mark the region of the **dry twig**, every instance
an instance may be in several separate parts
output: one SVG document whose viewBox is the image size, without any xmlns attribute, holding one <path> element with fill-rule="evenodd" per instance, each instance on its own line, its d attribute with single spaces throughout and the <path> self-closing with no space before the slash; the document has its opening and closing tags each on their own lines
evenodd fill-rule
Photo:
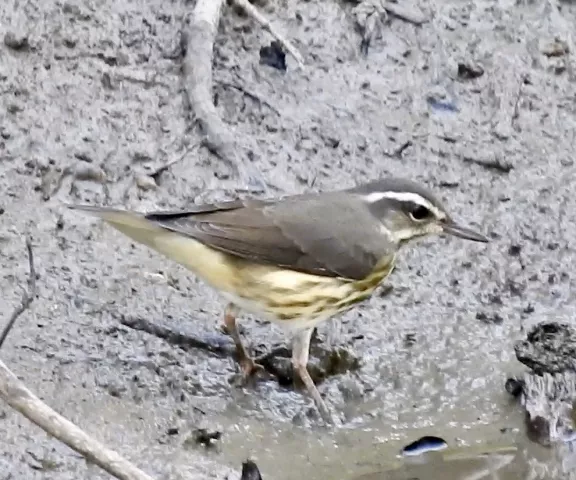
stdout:
<svg viewBox="0 0 576 480">
<path fill-rule="evenodd" d="M 269 20 L 264 17 L 255 6 L 251 4 L 248 0 L 234 0 L 234 3 L 241 8 L 251 17 L 257 22 L 277 40 L 278 40 L 285 50 L 293 56 L 297 62 L 300 68 L 304 68 L 305 64 L 302 56 L 296 47 L 273 27 Z"/>
<path fill-rule="evenodd" d="M 230 82 L 218 80 L 217 84 L 223 87 L 234 89 L 240 92 L 249 98 L 258 103 L 265 106 L 275 113 L 279 116 L 281 116 L 280 111 L 272 105 L 259 95 L 249 90 L 245 87 L 237 83 Z"/>
<path fill-rule="evenodd" d="M 212 62 L 214 54 L 214 44 L 224 2 L 223 0 L 198 0 L 191 13 L 187 17 L 182 31 L 183 73 L 185 88 L 190 106 L 196 117 L 205 136 L 205 144 L 211 152 L 215 154 L 230 167 L 249 180 L 252 185 L 257 185 L 261 191 L 266 191 L 266 184 L 252 169 L 248 168 L 239 154 L 240 148 L 233 131 L 220 117 L 213 102 L 213 83 Z M 234 0 L 235 4 L 240 7 L 266 30 L 270 32 L 297 61 L 300 66 L 304 65 L 302 55 L 288 40 L 283 37 L 257 9 L 246 0 Z"/>
<path fill-rule="evenodd" d="M 182 40 L 184 52 L 183 67 L 185 86 L 190 106 L 197 118 L 206 137 L 205 141 L 208 148 L 220 158 L 234 168 L 238 168 L 236 155 L 234 137 L 231 132 L 220 118 L 212 101 L 212 86 L 213 82 L 212 61 L 214 50 L 214 43 L 223 3 L 223 0 L 198 0 L 187 20 L 188 25 L 183 29 Z"/>
<path fill-rule="evenodd" d="M 198 150 L 199 145 L 195 145 L 186 150 L 181 156 L 166 163 L 160 166 L 147 175 L 151 177 L 156 181 L 159 176 L 168 170 L 174 165 L 180 162 L 186 158 L 190 154 Z"/>
<path fill-rule="evenodd" d="M 0 397 L 9 405 L 45 431 L 82 455 L 88 460 L 94 463 L 115 477 L 121 480 L 152 480 L 154 479 L 115 452 L 109 449 L 89 436 L 78 427 L 60 415 L 44 403 L 29 390 L 4 363 L 0 360 Z M 26 244 L 28 254 L 30 275 L 28 281 L 28 289 L 23 295 L 21 301 L 12 314 L 0 338 L 0 347 L 19 316 L 29 308 L 36 294 L 36 277 L 31 239 L 27 237 Z"/>
<path fill-rule="evenodd" d="M 212 100 L 213 96 L 212 91 L 213 80 L 212 65 L 215 38 L 223 4 L 223 0 L 198 0 L 193 10 L 187 18 L 182 31 L 182 47 L 184 52 L 183 67 L 183 78 L 190 107 L 196 117 L 205 136 L 204 143 L 207 148 L 252 185 L 257 185 L 260 191 L 266 191 L 265 182 L 255 173 L 253 168 L 247 168 L 243 159 L 238 153 L 241 149 L 231 128 L 226 125 L 220 117 Z"/>
<path fill-rule="evenodd" d="M 31 238 L 27 236 L 26 245 L 29 267 L 29 277 L 27 283 L 27 289 L 23 293 L 19 305 L 15 308 L 10 317 L 7 324 L 0 335 L 0 349 L 18 318 L 28 309 L 29 309 L 36 295 L 36 276 Z"/>
<path fill-rule="evenodd" d="M 508 173 L 515 167 L 512 163 L 505 159 L 498 157 L 487 158 L 468 153 L 461 155 L 462 160 L 467 163 L 472 163 L 480 166 L 486 169 L 500 172 L 504 173 Z"/>
<path fill-rule="evenodd" d="M 29 390 L 8 368 L 4 363 L 0 360 L 0 395 L 8 404 L 46 432 L 82 455 L 89 461 L 97 465 L 115 477 L 122 480 L 154 480 L 154 479 L 115 452 L 89 436 L 73 423 L 60 415 L 44 403 Z"/>
</svg>

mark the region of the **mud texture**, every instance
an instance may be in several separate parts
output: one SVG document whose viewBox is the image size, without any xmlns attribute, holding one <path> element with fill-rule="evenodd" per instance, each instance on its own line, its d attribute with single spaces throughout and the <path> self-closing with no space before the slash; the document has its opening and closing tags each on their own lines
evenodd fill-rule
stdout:
<svg viewBox="0 0 576 480">
<path fill-rule="evenodd" d="M 64 202 L 104 204 L 145 210 L 183 207 L 188 202 L 230 197 L 247 188 L 204 148 L 187 107 L 181 80 L 180 24 L 192 1 L 0 1 L 0 318 L 6 318 L 18 299 L 27 271 L 23 234 L 33 235 L 39 289 L 33 312 L 22 317 L 0 353 L 3 360 L 48 404 L 158 478 L 239 478 L 242 461 L 253 457 L 265 480 L 347 479 L 391 469 L 402 446 L 424 435 L 441 436 L 453 448 L 524 443 L 523 414 L 502 389 L 502 380 L 520 369 L 512 347 L 533 324 L 546 320 L 575 324 L 574 274 L 576 226 L 575 174 L 576 78 L 573 41 L 576 7 L 572 2 L 507 0 L 421 0 L 418 7 L 430 20 L 418 27 L 391 14 L 363 57 L 350 3 L 336 0 L 285 0 L 260 7 L 301 50 L 309 68 L 298 71 L 288 55 L 286 72 L 260 63 L 260 49 L 273 39 L 245 17 L 226 8 L 216 44 L 214 97 L 221 117 L 234 128 L 244 157 L 266 181 L 269 195 L 341 188 L 375 177 L 393 175 L 415 178 L 436 190 L 455 217 L 488 233 L 493 241 L 485 246 L 447 238 L 429 239 L 404 251 L 390 280 L 392 292 L 374 298 L 318 331 L 318 341 L 347 351 L 360 360 L 360 368 L 326 378 L 319 389 L 346 426 L 333 431 L 320 428 L 311 400 L 291 386 L 268 380 L 245 390 L 229 384 L 237 370 L 232 357 L 189 346 L 181 347 L 123 324 L 121 318 L 136 317 L 210 344 L 231 348 L 231 340 L 219 331 L 223 306 L 215 293 L 180 268 L 91 219 L 64 210 Z M 33 480 L 98 479 L 106 476 L 13 412 L 0 405 L 0 477 Z M 563 461 L 531 446 L 523 446 L 514 467 L 530 478 L 549 478 L 566 467 Z M 242 322 L 245 337 L 259 353 L 286 345 L 282 333 L 249 317 Z M 199 429 L 222 434 L 211 447 L 196 442 Z"/>
</svg>

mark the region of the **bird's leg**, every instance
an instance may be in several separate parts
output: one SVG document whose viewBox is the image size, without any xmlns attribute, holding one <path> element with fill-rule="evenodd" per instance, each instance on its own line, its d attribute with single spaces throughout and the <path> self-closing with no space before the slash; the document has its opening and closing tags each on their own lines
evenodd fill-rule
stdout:
<svg viewBox="0 0 576 480">
<path fill-rule="evenodd" d="M 236 317 L 240 311 L 234 304 L 229 303 L 225 308 L 224 323 L 227 332 L 233 339 L 236 349 L 238 360 L 242 370 L 242 379 L 244 383 L 251 377 L 259 373 L 264 371 L 264 367 L 256 363 L 248 353 L 242 341 L 236 325 Z"/>
<path fill-rule="evenodd" d="M 309 357 L 309 352 L 310 344 L 313 328 L 296 333 L 294 337 L 293 342 L 292 362 L 295 371 L 299 376 L 314 401 L 319 412 L 326 423 L 333 424 L 333 419 L 328 409 L 312 379 L 307 369 Z"/>
</svg>

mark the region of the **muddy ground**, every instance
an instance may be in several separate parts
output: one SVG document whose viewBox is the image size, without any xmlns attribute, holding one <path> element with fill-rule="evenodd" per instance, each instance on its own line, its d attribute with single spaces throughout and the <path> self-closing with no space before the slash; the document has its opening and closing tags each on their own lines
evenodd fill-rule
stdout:
<svg viewBox="0 0 576 480">
<path fill-rule="evenodd" d="M 235 130 L 273 195 L 338 188 L 383 175 L 409 176 L 434 188 L 458 218 L 480 227 L 494 239 L 486 246 L 450 239 L 427 240 L 404 252 L 390 281 L 394 289 L 342 317 L 333 330 L 322 326 L 319 337 L 350 350 L 363 359 L 360 371 L 330 378 L 319 387 L 347 423 L 335 432 L 320 428 L 308 397 L 270 382 L 243 391 L 228 384 L 235 371 L 233 360 L 195 349 L 182 349 L 120 324 L 122 316 L 138 316 L 192 336 L 231 343 L 218 329 L 222 307 L 216 295 L 181 268 L 90 219 L 63 210 L 63 203 L 77 201 L 145 209 L 183 206 L 230 174 L 205 148 L 189 155 L 160 176 L 157 189 L 140 189 L 134 178 L 178 157 L 201 141 L 188 116 L 180 75 L 179 36 L 182 14 L 193 6 L 182 1 L 0 2 L 0 235 L 2 319 L 18 300 L 27 270 L 23 234 L 33 234 L 40 290 L 32 312 L 21 318 L 0 355 L 31 388 L 57 410 L 159 478 L 178 478 L 187 467 L 200 473 L 185 478 L 223 478 L 249 456 L 258 461 L 265 479 L 346 479 L 393 467 L 399 447 L 423 434 L 441 435 L 453 447 L 519 446 L 518 460 L 509 478 L 523 478 L 539 461 L 543 479 L 562 466 L 524 439 L 522 416 L 503 389 L 505 377 L 521 369 L 511 347 L 529 326 L 544 319 L 574 322 L 574 249 L 576 205 L 573 189 L 576 115 L 573 27 L 576 23 L 576 5 L 554 1 L 420 0 L 420 6 L 431 21 L 419 27 L 391 17 L 365 59 L 361 55 L 348 4 L 325 0 L 271 2 L 263 11 L 300 47 L 309 67 L 299 72 L 289 56 L 287 73 L 259 64 L 259 49 L 272 38 L 247 19 L 226 9 L 217 40 L 214 73 L 219 112 Z M 0 479 L 94 479 L 107 477 L 5 407 L 0 405 Z M 251 318 L 243 322 L 252 345 L 267 347 L 285 342 L 280 332 Z M 207 450 L 195 444 L 193 431 L 199 427 L 224 432 L 216 448 Z M 458 77 L 458 62 L 482 66 L 484 74 L 471 80 Z"/>
</svg>

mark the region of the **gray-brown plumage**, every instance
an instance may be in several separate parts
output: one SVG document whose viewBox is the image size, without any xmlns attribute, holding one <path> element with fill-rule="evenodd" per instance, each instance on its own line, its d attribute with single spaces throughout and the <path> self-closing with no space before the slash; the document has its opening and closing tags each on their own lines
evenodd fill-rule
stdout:
<svg viewBox="0 0 576 480">
<path fill-rule="evenodd" d="M 344 190 L 314 194 L 297 195 L 274 200 L 247 199 L 208 205 L 192 205 L 181 211 L 168 211 L 143 214 L 103 207 L 75 206 L 71 208 L 95 214 L 126 235 L 180 263 L 220 292 L 228 302 L 225 314 L 225 323 L 236 344 L 243 370 L 248 375 L 259 368 L 246 352 L 236 328 L 235 319 L 240 310 L 244 310 L 280 325 L 294 333 L 293 356 L 294 366 L 311 394 L 324 418 L 329 419 L 328 411 L 306 369 L 311 334 L 316 325 L 366 299 L 391 272 L 399 247 L 414 238 L 433 234 L 446 233 L 477 241 L 488 241 L 483 235 L 457 225 L 446 212 L 440 201 L 424 187 L 405 179 L 384 179 Z"/>
</svg>

